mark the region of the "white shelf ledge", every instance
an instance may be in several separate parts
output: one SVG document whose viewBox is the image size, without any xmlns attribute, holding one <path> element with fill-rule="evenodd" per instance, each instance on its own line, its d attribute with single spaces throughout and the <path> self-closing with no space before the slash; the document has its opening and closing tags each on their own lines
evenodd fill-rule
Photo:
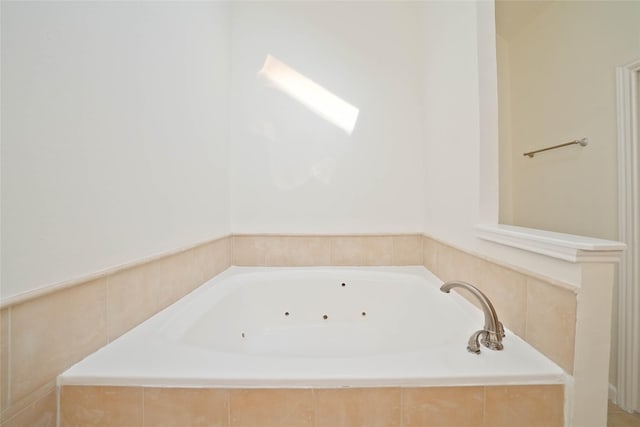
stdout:
<svg viewBox="0 0 640 427">
<path fill-rule="evenodd" d="M 481 224 L 476 226 L 476 234 L 478 238 L 511 247 L 571 262 L 618 262 L 627 245 L 621 242 L 587 237 L 515 226 L 499 224 Z"/>
</svg>

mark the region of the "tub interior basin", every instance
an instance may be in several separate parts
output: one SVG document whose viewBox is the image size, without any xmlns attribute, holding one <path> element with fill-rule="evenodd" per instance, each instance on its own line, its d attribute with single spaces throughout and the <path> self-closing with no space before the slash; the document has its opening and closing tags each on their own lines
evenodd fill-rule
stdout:
<svg viewBox="0 0 640 427">
<path fill-rule="evenodd" d="M 184 309 L 193 313 L 194 321 L 171 334 L 182 344 L 222 352 L 295 357 L 341 357 L 422 351 L 431 346 L 439 346 L 451 342 L 456 335 L 448 333 L 444 326 L 468 328 L 470 311 L 456 305 L 433 303 L 452 297 L 440 292 L 437 287 L 425 285 L 424 279 L 405 274 L 382 272 L 375 275 L 355 270 L 339 271 L 290 271 L 285 274 L 281 271 L 257 275 L 245 274 L 242 279 L 230 284 L 234 289 L 221 295 L 212 305 L 202 309 L 197 302 Z M 200 301 L 214 299 L 208 295 L 202 295 Z"/>
</svg>

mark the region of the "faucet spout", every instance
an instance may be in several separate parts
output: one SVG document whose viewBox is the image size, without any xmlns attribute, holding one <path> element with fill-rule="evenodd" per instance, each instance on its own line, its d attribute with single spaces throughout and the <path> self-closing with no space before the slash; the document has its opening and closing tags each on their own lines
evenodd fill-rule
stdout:
<svg viewBox="0 0 640 427">
<path fill-rule="evenodd" d="M 499 320 L 496 312 L 491 302 L 486 295 L 473 285 L 462 281 L 449 281 L 442 285 L 440 289 L 442 292 L 449 293 L 452 288 L 460 287 L 468 291 L 477 298 L 484 313 L 484 325 L 482 329 L 473 334 L 469 340 L 469 344 L 467 348 L 470 352 L 476 353 L 480 353 L 480 347 L 478 341 L 487 348 L 494 350 L 503 350 L 502 338 L 505 336 L 503 325 Z"/>
</svg>

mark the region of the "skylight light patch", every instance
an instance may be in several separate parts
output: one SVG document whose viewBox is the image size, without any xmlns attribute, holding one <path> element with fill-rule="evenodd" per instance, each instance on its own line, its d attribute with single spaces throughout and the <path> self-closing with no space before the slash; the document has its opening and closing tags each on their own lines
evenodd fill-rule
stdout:
<svg viewBox="0 0 640 427">
<path fill-rule="evenodd" d="M 277 88 L 305 106 L 324 119 L 345 131 L 349 135 L 353 132 L 360 110 L 350 104 L 274 57 L 268 54 L 264 64 L 258 74 L 265 78 Z"/>
</svg>

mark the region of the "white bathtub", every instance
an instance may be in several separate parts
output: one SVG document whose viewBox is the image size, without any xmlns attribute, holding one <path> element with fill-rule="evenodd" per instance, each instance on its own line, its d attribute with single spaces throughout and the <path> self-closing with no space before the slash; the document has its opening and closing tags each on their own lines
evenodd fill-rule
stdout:
<svg viewBox="0 0 640 427">
<path fill-rule="evenodd" d="M 468 337 L 483 325 L 482 312 L 455 293 L 447 294 L 438 291 L 442 282 L 422 267 L 346 268 L 250 268 L 232 267 L 157 315 L 72 367 L 58 378 L 58 384 L 219 387 L 294 387 L 484 385 L 508 384 L 563 383 L 565 376 L 559 367 L 507 330 L 503 351 L 492 351 L 483 347 L 480 356 L 466 351 Z"/>
</svg>

